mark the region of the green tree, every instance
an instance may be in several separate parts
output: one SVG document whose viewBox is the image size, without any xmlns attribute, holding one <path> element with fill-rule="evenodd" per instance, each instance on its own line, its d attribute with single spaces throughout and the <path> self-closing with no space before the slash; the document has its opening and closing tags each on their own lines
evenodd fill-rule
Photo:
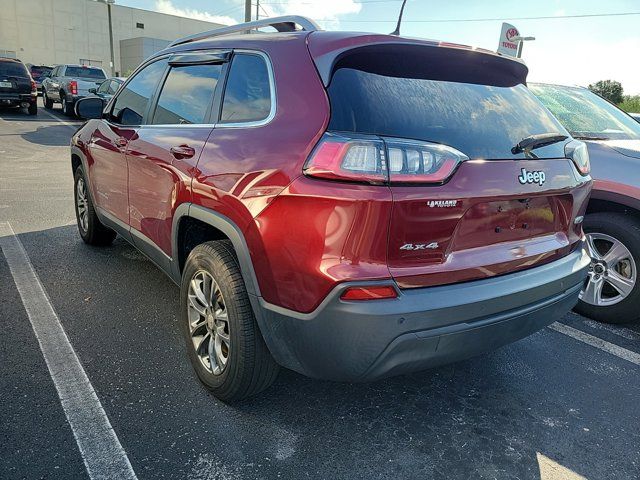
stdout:
<svg viewBox="0 0 640 480">
<path fill-rule="evenodd" d="M 588 86 L 591 91 L 599 95 L 608 100 L 616 105 L 624 101 L 623 92 L 623 88 L 620 82 L 612 80 L 602 80 Z"/>
<path fill-rule="evenodd" d="M 636 113 L 640 113 L 640 95 L 635 96 L 625 95 L 623 101 L 617 106 L 627 112 Z"/>
</svg>

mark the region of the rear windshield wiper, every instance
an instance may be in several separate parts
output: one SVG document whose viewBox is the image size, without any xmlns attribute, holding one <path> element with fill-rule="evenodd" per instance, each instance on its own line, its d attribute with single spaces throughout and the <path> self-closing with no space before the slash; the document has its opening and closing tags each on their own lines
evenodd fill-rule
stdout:
<svg viewBox="0 0 640 480">
<path fill-rule="evenodd" d="M 557 143 L 566 140 L 568 136 L 557 133 L 545 133 L 543 134 L 537 134 L 526 137 L 517 143 L 511 150 L 512 154 L 516 154 Z"/>
</svg>

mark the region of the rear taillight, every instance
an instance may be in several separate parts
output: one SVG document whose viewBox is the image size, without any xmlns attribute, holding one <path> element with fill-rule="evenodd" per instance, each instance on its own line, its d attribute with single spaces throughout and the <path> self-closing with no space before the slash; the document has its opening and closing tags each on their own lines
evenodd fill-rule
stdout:
<svg viewBox="0 0 640 480">
<path fill-rule="evenodd" d="M 305 175 L 325 179 L 360 182 L 373 184 L 394 183 L 441 183 L 447 180 L 462 161 L 468 160 L 467 156 L 448 146 L 432 143 L 400 139 L 364 136 L 352 137 L 328 132 L 323 137 L 307 162 L 304 168 Z"/>
<path fill-rule="evenodd" d="M 31 83 L 31 93 L 37 93 L 37 90 L 36 83 L 32 78 Z"/>
<path fill-rule="evenodd" d="M 70 93 L 73 95 L 77 95 L 78 92 L 77 83 L 76 81 L 70 81 L 69 83 Z"/>
<path fill-rule="evenodd" d="M 449 178 L 461 162 L 468 160 L 467 156 L 451 147 L 439 144 L 406 140 L 390 139 L 385 139 L 388 153 L 389 175 L 390 183 L 441 183 Z"/>
<path fill-rule="evenodd" d="M 590 173 L 590 160 L 587 145 L 583 142 L 574 140 L 565 145 L 565 155 L 573 161 L 577 169 L 584 177 Z"/>
</svg>

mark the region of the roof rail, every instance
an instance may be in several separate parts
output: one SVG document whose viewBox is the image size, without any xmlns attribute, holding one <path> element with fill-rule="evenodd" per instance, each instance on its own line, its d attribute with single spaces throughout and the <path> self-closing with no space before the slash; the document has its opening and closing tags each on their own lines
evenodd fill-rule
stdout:
<svg viewBox="0 0 640 480">
<path fill-rule="evenodd" d="M 303 16 L 290 15 L 290 16 L 273 17 L 220 28 L 184 37 L 176 40 L 171 43 L 169 47 L 196 41 L 235 33 L 244 32 L 264 27 L 273 27 L 279 32 L 290 32 L 299 30 L 295 26 L 301 27 L 299 31 L 316 31 L 321 29 L 313 20 Z"/>
</svg>

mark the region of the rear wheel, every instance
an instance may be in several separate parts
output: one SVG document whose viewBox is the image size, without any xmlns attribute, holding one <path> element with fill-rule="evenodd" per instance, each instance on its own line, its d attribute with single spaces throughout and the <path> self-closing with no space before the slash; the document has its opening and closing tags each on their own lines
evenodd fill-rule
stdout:
<svg viewBox="0 0 640 480">
<path fill-rule="evenodd" d="M 52 109 L 53 107 L 53 101 L 49 99 L 47 95 L 45 90 L 43 88 L 43 99 L 44 105 L 46 109 Z"/>
<path fill-rule="evenodd" d="M 585 316 L 608 323 L 635 323 L 640 321 L 640 282 L 638 282 L 638 273 L 640 266 L 640 222 L 632 216 L 614 213 L 596 213 L 586 216 L 584 224 L 588 250 L 592 259 L 588 278 L 580 295 L 580 301 L 574 310 Z"/>
<path fill-rule="evenodd" d="M 111 244 L 116 236 L 115 232 L 102 224 L 97 216 L 88 190 L 88 186 L 82 166 L 76 169 L 74 177 L 74 189 L 75 209 L 78 227 L 80 235 L 84 242 L 91 245 L 98 245 L 102 246 Z"/>
<path fill-rule="evenodd" d="M 181 288 L 181 321 L 191 363 L 201 381 L 216 397 L 225 402 L 237 401 L 258 393 L 270 386 L 278 375 L 279 367 L 271 356 L 258 328 L 231 242 L 224 240 L 204 243 L 194 248 L 187 259 L 183 274 Z"/>
<path fill-rule="evenodd" d="M 31 115 L 37 115 L 38 111 L 37 107 L 37 103 L 33 103 L 29 105 L 28 110 L 28 114 Z"/>
</svg>

